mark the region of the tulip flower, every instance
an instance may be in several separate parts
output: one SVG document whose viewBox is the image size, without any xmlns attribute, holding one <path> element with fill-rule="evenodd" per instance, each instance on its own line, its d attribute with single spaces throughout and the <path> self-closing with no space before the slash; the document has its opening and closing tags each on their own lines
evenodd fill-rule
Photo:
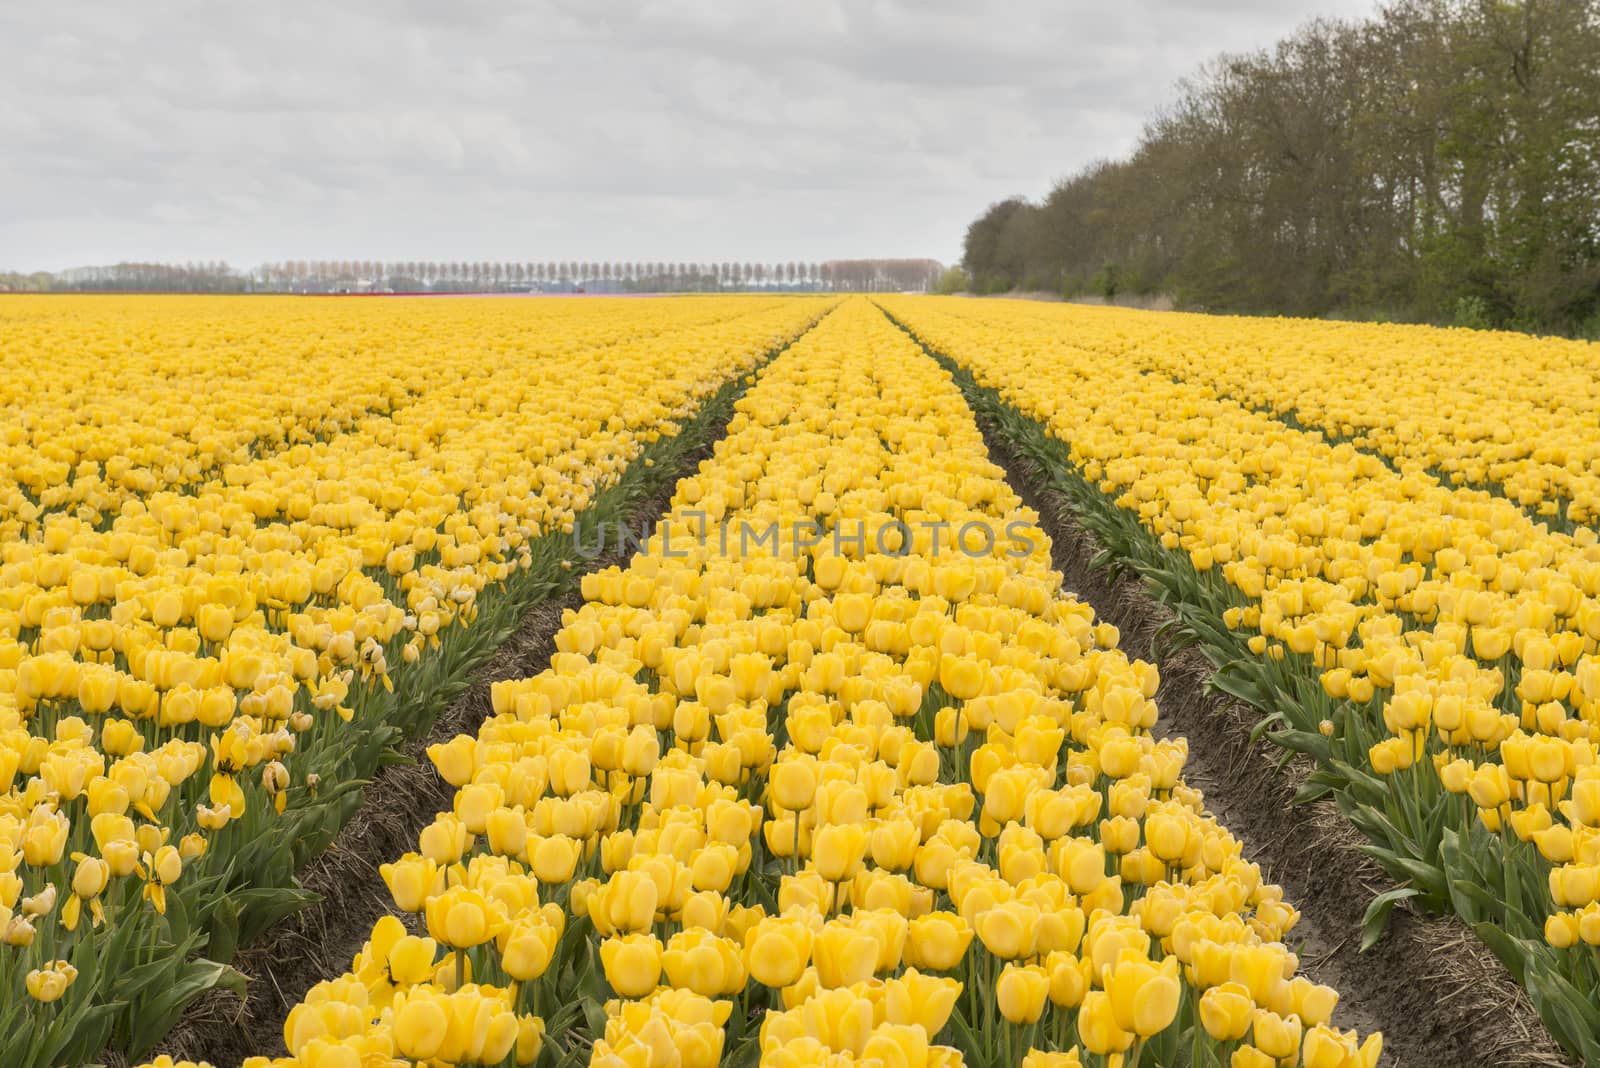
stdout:
<svg viewBox="0 0 1600 1068">
<path fill-rule="evenodd" d="M 440 944 L 454 948 L 469 948 L 494 939 L 506 923 L 503 909 L 480 893 L 464 887 L 456 886 L 428 899 L 424 905 L 429 935 Z"/>
<path fill-rule="evenodd" d="M 768 987 L 781 988 L 797 983 L 811 959 L 813 932 L 810 926 L 796 917 L 766 917 L 747 930 L 743 942 L 745 964 L 752 978 Z"/>
<path fill-rule="evenodd" d="M 73 853 L 73 859 L 78 863 L 71 884 L 72 893 L 62 910 L 61 921 L 63 927 L 70 931 L 76 929 L 83 902 L 89 902 L 95 928 L 105 921 L 105 912 L 99 897 L 109 882 L 110 868 L 105 860 L 89 857 L 81 853 Z"/>
<path fill-rule="evenodd" d="M 1036 1022 L 1042 1014 L 1050 987 L 1050 975 L 1041 967 L 1033 965 L 1024 966 L 1011 963 L 1002 968 L 994 993 L 1001 1013 L 1012 1024 L 1030 1024 Z"/>
<path fill-rule="evenodd" d="M 653 936 L 634 934 L 616 938 L 605 939 L 600 945 L 601 960 L 607 981 L 618 994 L 631 998 L 643 997 L 655 989 L 659 983 L 662 969 L 662 948 Z"/>
<path fill-rule="evenodd" d="M 41 1003 L 51 1003 L 61 998 L 78 977 L 78 970 L 68 962 L 63 960 L 47 962 L 42 968 L 29 970 L 24 977 L 25 988 L 30 997 Z"/>
<path fill-rule="evenodd" d="M 1201 1023 L 1209 1036 L 1218 1042 L 1230 1042 L 1239 1040 L 1248 1032 L 1253 1021 L 1254 1004 L 1246 988 L 1236 983 L 1226 983 L 1206 990 L 1199 1001 L 1199 1012 Z"/>
<path fill-rule="evenodd" d="M 934 912 L 912 920 L 909 925 L 906 955 L 908 962 L 918 968 L 936 971 L 952 971 L 964 957 L 975 932 L 960 915 L 944 912 Z"/>
</svg>

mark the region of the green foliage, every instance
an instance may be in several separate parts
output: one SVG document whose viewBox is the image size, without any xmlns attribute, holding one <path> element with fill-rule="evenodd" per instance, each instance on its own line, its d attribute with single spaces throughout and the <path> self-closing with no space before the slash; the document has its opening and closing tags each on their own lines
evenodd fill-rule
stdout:
<svg viewBox="0 0 1600 1068">
<path fill-rule="evenodd" d="M 1058 279 L 1065 294 L 1171 293 L 1188 306 L 1210 310 L 1318 316 L 1379 307 L 1391 319 L 1595 334 L 1600 300 L 1600 131 L 1593 122 L 1600 91 L 1600 23 L 1591 0 L 1433 0 L 1386 5 L 1365 22 L 1314 21 L 1269 50 L 1218 60 L 1185 84 L 1183 95 L 1146 128 L 1136 153 L 1121 162 L 1099 162 L 1061 181 L 1040 201 L 1012 198 L 993 205 L 968 229 L 963 266 L 990 291 L 1018 288 L 1033 279 Z"/>
<path fill-rule="evenodd" d="M 1121 275 L 1119 267 L 1116 263 L 1106 263 L 1096 273 L 1091 281 L 1093 290 L 1108 301 L 1114 300 L 1118 293 Z"/>
<path fill-rule="evenodd" d="M 953 266 L 944 270 L 939 277 L 935 285 L 935 292 L 942 295 L 948 295 L 968 291 L 970 287 L 970 279 L 966 272 L 959 266 Z"/>
<path fill-rule="evenodd" d="M 1488 304 L 1481 296 L 1467 295 L 1458 298 L 1455 303 L 1452 318 L 1452 326 L 1475 329 L 1490 329 L 1494 326 Z"/>
<path fill-rule="evenodd" d="M 52 276 L 44 272 L 36 272 L 29 274 L 14 272 L 0 272 L 0 292 L 43 292 L 51 289 Z"/>
<path fill-rule="evenodd" d="M 1600 341 L 1600 307 L 1584 321 L 1577 332 L 1578 336 L 1591 340 Z"/>
</svg>

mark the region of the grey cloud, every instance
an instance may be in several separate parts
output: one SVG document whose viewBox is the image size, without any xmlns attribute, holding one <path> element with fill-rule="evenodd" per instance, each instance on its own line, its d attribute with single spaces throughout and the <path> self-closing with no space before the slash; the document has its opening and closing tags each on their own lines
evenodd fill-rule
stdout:
<svg viewBox="0 0 1600 1068">
<path fill-rule="evenodd" d="M 1117 4 L 1024 0 L 979 5 L 955 0 L 807 0 L 803 3 L 659 0 L 639 5 L 563 0 L 248 5 L 224 2 L 76 0 L 0 7 L 0 268 L 62 267 L 118 259 L 228 259 L 239 265 L 286 258 L 740 259 L 883 255 L 958 257 L 964 225 L 991 200 L 1013 193 L 1040 194 L 1065 173 L 1093 159 L 1125 152 L 1179 79 L 1218 51 L 1263 47 L 1314 14 L 1365 14 L 1371 0 L 1142 0 Z"/>
</svg>

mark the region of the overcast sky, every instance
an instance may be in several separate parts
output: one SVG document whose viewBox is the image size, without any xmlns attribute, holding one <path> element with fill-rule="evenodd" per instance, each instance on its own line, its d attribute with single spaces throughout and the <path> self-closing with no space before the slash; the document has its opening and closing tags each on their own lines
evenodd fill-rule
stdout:
<svg viewBox="0 0 1600 1068">
<path fill-rule="evenodd" d="M 140 0 L 17 1 L 0 5 L 0 269 L 49 269 L 126 260 L 226 259 L 237 267 L 290 258 L 558 260 L 808 260 L 860 256 L 926 256 L 955 261 L 966 224 L 989 202 L 1013 193 L 1040 196 L 1056 178 L 1095 158 L 1128 152 L 1144 120 L 1172 96 L 1174 83 L 1219 51 L 1265 47 L 1313 15 L 1367 15 L 1374 0 L 918 0 L 649 0 L 629 4 L 590 0 L 323 0 L 319 3 Z"/>
</svg>

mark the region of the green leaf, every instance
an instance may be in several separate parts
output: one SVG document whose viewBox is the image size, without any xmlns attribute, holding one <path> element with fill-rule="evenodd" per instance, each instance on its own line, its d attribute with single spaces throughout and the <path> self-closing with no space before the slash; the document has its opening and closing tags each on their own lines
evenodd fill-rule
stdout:
<svg viewBox="0 0 1600 1068">
<path fill-rule="evenodd" d="M 1308 756 L 1320 763 L 1326 761 L 1329 755 L 1328 739 L 1316 732 L 1289 729 L 1267 733 L 1268 740 L 1279 746 Z"/>
<path fill-rule="evenodd" d="M 1275 723 L 1287 723 L 1286 717 L 1280 711 L 1273 711 L 1258 721 L 1252 728 L 1249 736 L 1252 743 L 1259 742 L 1271 729 Z"/>
<path fill-rule="evenodd" d="M 1297 806 L 1314 802 L 1332 793 L 1334 789 L 1325 782 L 1308 777 L 1293 797 L 1291 804 Z"/>
<path fill-rule="evenodd" d="M 206 992 L 219 987 L 230 989 L 242 999 L 246 984 L 244 976 L 230 967 L 210 960 L 197 960 L 185 965 L 175 981 L 158 994 L 143 1001 L 136 1015 L 128 1051 L 135 1057 L 140 1057 L 155 1045 L 171 1028 L 185 1007 Z"/>
<path fill-rule="evenodd" d="M 384 750 L 380 755 L 377 762 L 379 768 L 392 766 L 413 767 L 418 765 L 418 761 L 406 754 L 391 747 Z"/>
<path fill-rule="evenodd" d="M 603 1007 L 597 1000 L 590 998 L 583 998 L 581 1003 L 590 1034 L 599 1035 L 604 1034 L 607 1018 Z"/>
<path fill-rule="evenodd" d="M 190 939 L 192 926 L 181 895 L 174 893 L 167 893 L 165 903 L 166 907 L 165 918 L 173 945 L 184 946 Z"/>
<path fill-rule="evenodd" d="M 212 909 L 210 935 L 206 950 L 207 958 L 225 964 L 232 960 L 238 946 L 240 922 L 239 908 L 231 895 L 224 895 L 216 901 Z"/>
<path fill-rule="evenodd" d="M 1593 1000 L 1583 997 L 1574 986 L 1553 972 L 1542 969 L 1529 972 L 1529 990 L 1541 1019 L 1568 1051 L 1578 1056 L 1588 1065 L 1600 1063 L 1600 1008 Z"/>
<path fill-rule="evenodd" d="M 1206 685 L 1214 691 L 1220 691 L 1254 707 L 1261 708 L 1265 706 L 1264 691 L 1255 681 L 1229 669 L 1235 665 L 1229 663 L 1211 676 Z"/>
<path fill-rule="evenodd" d="M 949 1016 L 949 1023 L 958 1033 L 962 1041 L 961 1046 L 964 1052 L 968 1051 L 982 1058 L 981 1063 L 987 1064 L 991 1063 L 988 1058 L 983 1056 L 985 1052 L 993 1048 L 993 1043 L 980 1042 L 975 1035 L 959 1010 Z"/>
<path fill-rule="evenodd" d="M 1445 895 L 1448 890 L 1444 873 L 1439 868 L 1390 849 L 1369 842 L 1358 845 L 1360 851 L 1377 860 L 1393 876 L 1420 884 L 1419 893 Z"/>
<path fill-rule="evenodd" d="M 235 891 L 231 896 L 240 916 L 238 941 L 245 945 L 280 920 L 320 900 L 320 895 L 300 887 L 260 887 Z"/>
<path fill-rule="evenodd" d="M 1361 799 L 1370 806 L 1381 807 L 1389 796 L 1388 784 L 1384 779 L 1330 755 L 1327 762 L 1328 767 L 1358 792 Z"/>
<path fill-rule="evenodd" d="M 1485 943 L 1508 970 L 1519 984 L 1527 985 L 1526 978 L 1526 966 L 1529 954 L 1523 941 L 1515 938 L 1493 923 L 1481 922 L 1473 925 L 1473 931 Z"/>
<path fill-rule="evenodd" d="M 1378 895 L 1369 905 L 1363 917 L 1360 950 L 1364 953 L 1379 941 L 1386 929 L 1389 917 L 1395 904 L 1399 902 L 1419 895 L 1420 891 L 1415 888 L 1405 887 L 1390 890 Z"/>
</svg>

